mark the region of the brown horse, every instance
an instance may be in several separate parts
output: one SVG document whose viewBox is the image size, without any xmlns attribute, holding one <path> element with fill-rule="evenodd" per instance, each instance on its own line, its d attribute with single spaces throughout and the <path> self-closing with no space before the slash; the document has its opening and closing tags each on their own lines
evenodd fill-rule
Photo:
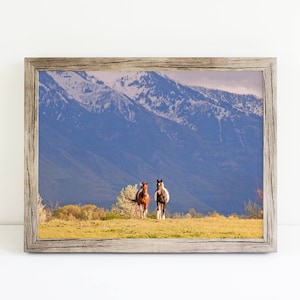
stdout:
<svg viewBox="0 0 300 300">
<path fill-rule="evenodd" d="M 146 218 L 147 216 L 148 211 L 148 207 L 150 200 L 150 196 L 148 192 L 148 182 L 143 182 L 142 181 L 140 190 L 136 193 L 136 202 L 139 209 L 141 219 L 142 218 Z"/>
</svg>

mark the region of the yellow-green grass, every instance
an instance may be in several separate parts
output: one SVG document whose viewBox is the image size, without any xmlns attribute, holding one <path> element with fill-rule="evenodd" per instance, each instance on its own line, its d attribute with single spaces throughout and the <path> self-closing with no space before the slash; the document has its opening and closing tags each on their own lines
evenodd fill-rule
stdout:
<svg viewBox="0 0 300 300">
<path fill-rule="evenodd" d="M 98 221 L 74 221 L 52 220 L 39 225 L 38 230 L 38 239 L 58 239 L 91 238 L 263 238 L 263 220 L 259 219 L 242 219 L 235 217 L 202 217 L 204 218 L 167 219 L 163 220 L 145 219 L 118 219 Z"/>
</svg>

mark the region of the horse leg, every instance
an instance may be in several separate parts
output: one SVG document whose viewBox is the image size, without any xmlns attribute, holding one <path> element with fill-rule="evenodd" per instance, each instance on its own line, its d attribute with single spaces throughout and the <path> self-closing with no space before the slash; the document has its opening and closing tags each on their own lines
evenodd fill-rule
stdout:
<svg viewBox="0 0 300 300">
<path fill-rule="evenodd" d="M 143 219 L 147 218 L 146 217 L 146 205 L 144 202 L 143 207 Z"/>
<path fill-rule="evenodd" d="M 140 205 L 140 218 L 143 219 L 144 219 L 145 215 L 145 205 L 146 204 L 142 203 Z"/>
<path fill-rule="evenodd" d="M 138 204 L 138 209 L 139 217 L 142 218 L 142 205 L 140 204 Z"/>
<path fill-rule="evenodd" d="M 159 220 L 161 217 L 161 205 L 158 201 L 157 206 L 157 219 Z"/>
<path fill-rule="evenodd" d="M 163 214 L 162 219 L 165 219 L 166 208 L 166 204 L 161 205 L 163 206 L 162 212 Z"/>
</svg>

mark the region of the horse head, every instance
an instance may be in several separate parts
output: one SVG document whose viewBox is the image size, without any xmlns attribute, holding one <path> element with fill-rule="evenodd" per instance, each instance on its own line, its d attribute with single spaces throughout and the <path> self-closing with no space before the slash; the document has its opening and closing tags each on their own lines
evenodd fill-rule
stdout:
<svg viewBox="0 0 300 300">
<path fill-rule="evenodd" d="M 148 189 L 148 182 L 142 182 L 141 185 L 142 189 Z"/>
<path fill-rule="evenodd" d="M 162 191 L 164 187 L 164 184 L 162 179 L 158 180 L 160 179 L 157 179 L 157 191 Z"/>
</svg>

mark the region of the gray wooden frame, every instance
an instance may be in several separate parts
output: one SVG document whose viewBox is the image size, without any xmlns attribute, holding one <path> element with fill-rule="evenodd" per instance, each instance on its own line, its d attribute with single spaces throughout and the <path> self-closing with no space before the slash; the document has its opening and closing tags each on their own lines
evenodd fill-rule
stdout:
<svg viewBox="0 0 300 300">
<path fill-rule="evenodd" d="M 267 252 L 275 252 L 277 247 L 276 187 L 276 58 L 25 58 L 25 163 L 25 188 L 24 199 L 25 205 L 24 248 L 25 252 L 89 252 L 112 253 L 221 253 L 250 252 L 254 253 Z M 56 239 L 42 240 L 37 238 L 37 206 L 38 182 L 38 72 L 46 70 L 87 70 L 91 71 L 102 70 L 124 70 L 128 71 L 139 70 L 216 70 L 263 71 L 264 129 L 264 163 L 263 167 L 264 217 L 264 234 L 262 239 Z"/>
</svg>

